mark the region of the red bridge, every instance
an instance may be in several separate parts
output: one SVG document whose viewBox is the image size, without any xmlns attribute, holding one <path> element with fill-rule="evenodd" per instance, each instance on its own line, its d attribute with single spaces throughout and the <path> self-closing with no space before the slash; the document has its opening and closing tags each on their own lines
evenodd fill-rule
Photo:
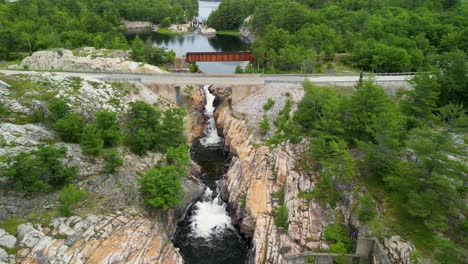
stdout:
<svg viewBox="0 0 468 264">
<path fill-rule="evenodd" d="M 228 61 L 251 61 L 253 60 L 253 56 L 252 52 L 187 52 L 186 55 L 186 62 L 207 62 Z"/>
</svg>

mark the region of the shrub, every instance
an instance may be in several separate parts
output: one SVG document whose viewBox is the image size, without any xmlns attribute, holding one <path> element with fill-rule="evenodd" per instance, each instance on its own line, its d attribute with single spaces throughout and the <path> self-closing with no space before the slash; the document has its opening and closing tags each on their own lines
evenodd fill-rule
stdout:
<svg viewBox="0 0 468 264">
<path fill-rule="evenodd" d="M 336 264 L 344 264 L 348 263 L 346 255 L 345 255 L 347 251 L 345 245 L 340 241 L 336 243 L 329 246 L 331 247 L 328 250 L 329 253 L 336 253 L 339 255 L 335 257 L 334 256 L 333 263 Z"/>
<path fill-rule="evenodd" d="M 169 17 L 165 17 L 161 22 L 160 25 L 162 28 L 166 28 L 170 26 L 171 25 L 171 21 Z"/>
<path fill-rule="evenodd" d="M 287 205 L 282 205 L 278 207 L 275 213 L 275 224 L 279 227 L 283 227 L 286 231 L 288 228 L 288 223 L 289 225 L 288 216 L 288 208 L 285 206 Z"/>
<path fill-rule="evenodd" d="M 170 165 L 168 166 L 158 167 L 149 169 L 143 177 L 139 180 L 141 193 L 145 199 L 145 203 L 151 207 L 155 208 L 159 208 L 165 211 L 181 202 L 183 189 L 181 183 L 178 170 L 175 165 Z"/>
<path fill-rule="evenodd" d="M 189 64 L 189 70 L 191 73 L 195 73 L 198 72 L 199 68 L 197 64 L 194 62 L 193 62 Z"/>
<path fill-rule="evenodd" d="M 145 102 L 139 101 L 131 104 L 131 107 L 126 117 L 125 130 L 125 143 L 127 144 L 131 151 L 139 155 L 143 155 L 148 151 L 154 148 L 156 143 L 161 125 L 161 112 Z"/>
<path fill-rule="evenodd" d="M 100 131 L 97 127 L 97 126 L 93 124 L 88 124 L 90 125 L 86 125 L 81 136 L 81 139 L 80 144 L 83 154 L 87 156 L 98 156 L 101 151 L 103 147 L 103 140 L 101 137 Z"/>
<path fill-rule="evenodd" d="M 114 149 L 109 149 L 104 151 L 104 160 L 105 162 L 104 167 L 104 171 L 111 174 L 115 172 L 117 168 L 123 164 L 123 160 L 120 157 L 118 152 Z"/>
<path fill-rule="evenodd" d="M 60 194 L 59 199 L 60 204 L 58 209 L 60 214 L 67 217 L 71 216 L 76 205 L 80 202 L 86 199 L 87 195 L 86 191 L 78 189 L 77 187 L 73 185 L 69 185 L 61 190 Z"/>
<path fill-rule="evenodd" d="M 264 111 L 268 111 L 269 110 L 273 107 L 276 102 L 274 99 L 270 98 L 269 97 L 267 101 L 263 106 Z"/>
<path fill-rule="evenodd" d="M 50 112 L 49 116 L 49 120 L 54 123 L 60 119 L 64 118 L 66 115 L 70 113 L 71 109 L 65 101 L 59 98 L 55 98 L 50 102 L 48 107 Z"/>
<path fill-rule="evenodd" d="M 7 159 L 7 163 L 9 166 L 6 171 L 6 175 L 12 178 L 18 191 L 29 192 L 46 192 L 50 190 L 70 183 L 76 176 L 76 167 L 64 167 L 60 160 L 65 156 L 66 150 L 64 147 L 58 148 L 51 146 L 42 146 L 36 151 L 19 153 L 17 156 Z"/>
<path fill-rule="evenodd" d="M 326 226 L 325 231 L 325 239 L 329 242 L 336 244 L 340 242 L 343 243 L 343 244 L 347 251 L 350 251 L 352 248 L 352 243 L 348 233 L 348 231 L 345 225 L 340 224 L 336 223 L 337 224 L 333 224 Z"/>
<path fill-rule="evenodd" d="M 376 215 L 375 208 L 375 203 L 371 196 L 367 194 L 360 197 L 359 196 L 358 216 L 359 220 L 364 222 L 368 222 L 373 219 Z"/>
<path fill-rule="evenodd" d="M 57 121 L 52 127 L 57 133 L 63 141 L 71 143 L 78 143 L 80 140 L 81 134 L 85 125 L 85 121 L 83 120 L 82 116 L 76 113 L 70 113 L 65 116 Z"/>
<path fill-rule="evenodd" d="M 270 125 L 270 121 L 267 115 L 263 115 L 263 117 L 259 125 L 260 129 L 263 134 L 265 134 L 269 131 L 271 127 Z"/>
<path fill-rule="evenodd" d="M 166 154 L 166 158 L 169 164 L 171 165 L 175 165 L 181 175 L 186 176 L 189 172 L 190 158 L 189 153 L 189 149 L 188 145 L 184 144 L 183 144 L 176 148 L 172 147 L 168 147 Z"/>
<path fill-rule="evenodd" d="M 104 142 L 104 146 L 109 147 L 115 146 L 119 144 L 121 137 L 121 135 L 116 113 L 107 110 L 104 110 L 96 112 L 95 117 L 95 122 L 94 122 L 96 126 L 99 130 L 102 138 Z"/>
</svg>

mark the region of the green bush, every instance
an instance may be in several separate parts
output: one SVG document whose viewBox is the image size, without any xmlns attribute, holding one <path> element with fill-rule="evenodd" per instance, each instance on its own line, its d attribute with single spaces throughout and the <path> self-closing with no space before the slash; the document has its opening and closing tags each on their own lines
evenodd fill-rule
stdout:
<svg viewBox="0 0 468 264">
<path fill-rule="evenodd" d="M 86 199 L 87 195 L 86 191 L 78 189 L 77 187 L 73 185 L 69 185 L 61 190 L 60 194 L 59 199 L 60 204 L 58 209 L 60 214 L 63 216 L 68 217 L 72 215 L 74 209 L 78 203 Z"/>
<path fill-rule="evenodd" d="M 358 217 L 360 221 L 367 222 L 371 221 L 376 215 L 375 208 L 375 203 L 371 196 L 367 194 L 362 196 L 358 198 L 359 203 L 358 208 Z"/>
<path fill-rule="evenodd" d="M 183 189 L 181 183 L 181 181 L 178 170 L 175 165 L 168 165 L 170 166 L 157 167 L 149 169 L 143 177 L 139 179 L 140 186 L 140 190 L 145 200 L 145 203 L 151 207 L 161 209 L 166 211 L 170 208 L 176 206 L 181 201 Z"/>
<path fill-rule="evenodd" d="M 54 98 L 49 104 L 48 108 L 50 113 L 48 119 L 52 122 L 54 123 L 60 119 L 64 118 L 65 116 L 71 112 L 71 109 L 65 101 L 59 98 Z"/>
<path fill-rule="evenodd" d="M 194 62 L 193 62 L 189 64 L 189 70 L 191 73 L 195 73 L 198 72 L 199 68 L 197 64 Z"/>
<path fill-rule="evenodd" d="M 117 114 L 113 112 L 106 110 L 102 110 L 95 113 L 95 120 L 94 122 L 96 126 L 100 131 L 100 134 L 104 142 L 104 146 L 109 147 L 117 146 L 120 142 L 121 136 L 119 125 L 117 118 Z"/>
<path fill-rule="evenodd" d="M 288 218 L 288 209 L 286 205 L 281 205 L 276 209 L 275 216 L 275 224 L 279 227 L 283 227 L 286 231 L 288 228 L 289 223 Z"/>
<path fill-rule="evenodd" d="M 81 115 L 76 113 L 69 113 L 62 118 L 58 120 L 52 126 L 57 133 L 63 141 L 71 143 L 79 143 L 82 131 L 85 125 L 85 121 Z"/>
<path fill-rule="evenodd" d="M 92 156 L 94 157 L 99 155 L 103 147 L 104 143 L 103 139 L 101 137 L 100 131 L 97 127 L 97 126 L 93 124 L 89 124 L 84 127 L 81 137 L 80 144 L 83 154 L 87 156 Z"/>
<path fill-rule="evenodd" d="M 71 182 L 76 176 L 76 167 L 64 167 L 60 160 L 65 156 L 66 150 L 64 147 L 58 148 L 51 146 L 40 146 L 37 151 L 28 152 L 22 152 L 15 156 L 7 160 L 6 175 L 12 178 L 14 185 L 18 191 L 29 192 L 47 192 L 54 188 L 58 188 Z"/>
<path fill-rule="evenodd" d="M 276 102 L 274 99 L 270 98 L 268 98 L 268 100 L 263 106 L 264 111 L 268 111 L 269 110 L 273 107 Z"/>
<path fill-rule="evenodd" d="M 172 147 L 168 148 L 166 152 L 166 158 L 169 164 L 171 165 L 175 165 L 181 175 L 181 176 L 185 176 L 189 174 L 190 159 L 189 150 L 189 146 L 185 144 L 183 144 L 176 148 Z"/>
<path fill-rule="evenodd" d="M 263 134 L 265 134 L 269 131 L 271 127 L 270 125 L 270 121 L 267 115 L 263 115 L 263 117 L 259 125 L 260 129 Z"/>
<path fill-rule="evenodd" d="M 170 26 L 171 25 L 171 21 L 169 17 L 165 17 L 161 22 L 160 25 L 162 28 L 166 28 Z"/>
<path fill-rule="evenodd" d="M 328 250 L 329 253 L 336 253 L 339 255 L 335 257 L 334 256 L 333 263 L 336 264 L 346 264 L 348 263 L 346 255 L 345 255 L 347 252 L 346 248 L 343 242 L 339 241 L 334 244 L 330 245 L 330 247 Z"/>
<path fill-rule="evenodd" d="M 341 242 L 345 248 L 345 252 L 348 251 L 352 250 L 352 243 L 347 229 L 345 225 L 340 224 L 336 223 L 336 224 L 327 225 L 325 229 L 325 239 L 329 242 L 335 244 Z"/>
<path fill-rule="evenodd" d="M 137 101 L 138 102 L 131 103 L 129 111 L 126 116 L 125 129 L 125 142 L 131 151 L 139 155 L 143 155 L 148 151 L 154 149 L 156 142 L 159 137 L 159 131 L 161 127 L 161 112 L 145 102 Z"/>
<path fill-rule="evenodd" d="M 120 157 L 119 153 L 114 149 L 109 149 L 104 151 L 104 160 L 105 162 L 104 167 L 104 171 L 107 173 L 111 174 L 115 172 L 117 168 L 123 164 L 123 160 Z"/>
</svg>

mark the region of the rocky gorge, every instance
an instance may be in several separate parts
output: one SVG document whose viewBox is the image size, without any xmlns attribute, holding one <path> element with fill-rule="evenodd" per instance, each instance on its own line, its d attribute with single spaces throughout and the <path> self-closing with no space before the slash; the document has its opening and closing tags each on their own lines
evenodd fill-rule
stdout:
<svg viewBox="0 0 468 264">
<path fill-rule="evenodd" d="M 80 166 L 78 185 L 92 194 L 90 200 L 94 201 L 79 208 L 76 216 L 34 221 L 38 216 L 57 206 L 57 194 L 53 193 L 34 198 L 0 189 L 0 218 L 25 217 L 32 219 L 18 226 L 16 235 L 0 229 L 0 259 L 6 263 L 34 263 L 47 261 L 57 263 L 184 263 L 183 256 L 171 241 L 178 222 L 184 218 L 187 211 L 203 194 L 206 186 L 199 180 L 203 172 L 195 162 L 191 162 L 190 176 L 183 180 L 184 198 L 180 205 L 166 213 L 149 214 L 144 210 L 136 179 L 148 168 L 163 158 L 156 153 L 140 157 L 130 153 L 124 148 L 118 149 L 125 163 L 114 175 L 102 174 L 102 160 L 91 161 L 82 155 L 79 146 L 75 144 L 57 143 L 67 148 L 67 163 Z M 221 196 L 226 203 L 233 225 L 238 226 L 241 233 L 251 239 L 249 263 L 289 263 L 298 256 L 311 252 L 324 252 L 331 246 L 324 235 L 326 226 L 338 222 L 346 223 L 354 239 L 368 235 L 368 227 L 358 221 L 355 209 L 355 196 L 345 192 L 343 201 L 334 209 L 322 206 L 313 199 L 304 198 L 301 194 L 312 190 L 319 176 L 303 168 L 302 152 L 306 151 L 309 143 L 305 141 L 298 144 L 283 143 L 273 148 L 257 144 L 253 130 L 248 121 L 234 117 L 229 101 L 230 87 L 211 87 L 210 91 L 217 96 L 213 102 L 216 109 L 214 115 L 220 135 L 224 137 L 225 148 L 232 156 L 220 183 Z M 71 87 L 78 85 L 76 81 L 58 79 L 52 74 L 35 74 L 31 80 L 47 80 L 52 90 L 62 88 L 58 96 L 68 96 L 71 103 L 83 111 L 96 106 L 122 112 L 131 101 L 153 97 L 144 87 L 132 86 L 139 93 L 129 92 L 96 80 L 81 80 L 77 91 L 67 90 L 67 85 L 58 85 L 69 82 Z M 30 124 L 21 125 L 4 122 L 0 126 L 4 143 L 1 149 L 4 153 L 14 153 L 22 150 L 34 148 L 43 141 L 56 138 L 54 133 L 45 127 Z M 203 112 L 206 101 L 202 87 L 186 87 L 185 91 L 187 115 L 185 121 L 188 141 L 193 142 L 204 136 L 207 119 Z M 384 240 L 385 251 L 393 263 L 409 263 L 414 246 L 395 235 Z M 3 84 L 3 93 L 12 106 L 28 111 L 37 107 L 11 96 L 8 85 Z M 288 208 L 288 228 L 278 226 L 275 220 L 275 213 L 281 203 Z M 168 105 L 152 98 L 151 102 L 162 108 Z M 258 91 L 260 100 L 268 100 L 263 91 Z M 111 98 L 119 98 L 119 104 L 109 102 Z M 302 96 L 298 91 L 296 100 Z M 336 217 L 337 213 L 344 217 Z"/>
<path fill-rule="evenodd" d="M 67 218 L 55 216 L 54 210 L 59 204 L 59 193 L 53 192 L 29 195 L 11 189 L 7 178 L 0 176 L 0 225 L 6 229 L 0 229 L 0 263 L 182 263 L 183 259 L 171 242 L 171 236 L 175 231 L 177 222 L 183 219 L 188 209 L 204 192 L 205 186 L 199 179 L 201 172 L 200 167 L 192 161 L 190 165 L 190 173 L 182 181 L 183 192 L 182 203 L 166 212 L 149 212 L 143 204 L 137 181 L 145 171 L 163 159 L 163 155 L 159 153 L 151 153 L 141 156 L 132 153 L 124 146 L 116 149 L 123 162 L 116 172 L 111 174 L 103 172 L 104 162 L 102 157 L 91 159 L 83 154 L 80 145 L 61 142 L 55 132 L 48 126 L 38 123 L 29 123 L 23 124 L 18 121 L 34 112 L 40 113 L 46 110 L 46 99 L 51 97 L 64 98 L 70 106 L 89 119 L 97 109 L 106 109 L 113 112 L 124 112 L 132 101 L 143 100 L 161 109 L 165 109 L 172 106 L 148 88 L 134 84 L 111 84 L 92 79 L 65 78 L 49 73 L 35 73 L 28 76 L 1 76 L 0 91 L 0 105 L 7 110 L 0 123 L 0 166 L 4 165 L 5 160 L 24 151 L 31 151 L 49 142 L 58 147 L 64 147 L 66 151 L 65 158 L 61 161 L 68 166 L 76 166 L 78 176 L 74 183 L 80 189 L 88 193 L 86 200 L 75 210 L 75 215 Z M 27 94 L 18 93 L 18 89 L 28 86 Z"/>
</svg>

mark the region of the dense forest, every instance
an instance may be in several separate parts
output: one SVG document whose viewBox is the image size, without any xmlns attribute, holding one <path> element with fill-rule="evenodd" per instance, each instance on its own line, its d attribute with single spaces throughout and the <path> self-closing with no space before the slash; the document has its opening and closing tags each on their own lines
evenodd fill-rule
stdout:
<svg viewBox="0 0 468 264">
<path fill-rule="evenodd" d="M 19 59 L 34 51 L 57 47 L 74 48 L 85 46 L 93 46 L 97 48 L 126 49 L 128 45 L 127 41 L 122 33 L 123 29 L 121 25 L 123 20 L 147 20 L 155 23 L 159 23 L 166 18 L 173 22 L 182 22 L 198 13 L 198 0 L 136 0 L 99 1 L 83 0 L 72 1 L 66 0 L 20 0 L 15 2 L 0 1 L 0 60 L 8 60 Z"/>
<path fill-rule="evenodd" d="M 258 36 L 252 48 L 256 58 L 255 62 L 268 72 L 296 72 L 300 71 L 308 73 L 322 71 L 325 63 L 340 60 L 345 64 L 368 71 L 387 72 L 427 71 L 438 65 L 439 61 L 455 56 L 460 56 L 466 59 L 466 53 L 468 45 L 467 30 L 468 5 L 459 1 L 439 0 L 417 1 L 387 0 L 383 1 L 373 0 L 368 1 L 354 0 L 298 0 L 294 1 L 278 0 L 223 0 L 217 11 L 208 18 L 208 24 L 216 29 L 237 30 L 247 16 L 254 15 L 248 25 Z M 334 67 L 331 63 L 327 67 Z"/>
<path fill-rule="evenodd" d="M 441 107 L 436 107 L 441 96 L 436 87 L 447 82 L 450 77 L 442 75 L 435 77 L 428 74 L 421 74 L 413 78 L 414 90 L 402 92 L 394 99 L 371 80 L 361 80 L 352 94 L 330 87 L 318 87 L 308 82 L 304 83 L 305 97 L 299 102 L 296 113 L 290 115 L 294 101 L 289 97 L 275 120 L 268 120 L 268 111 L 275 102 L 271 100 L 264 105 L 265 114 L 259 126 L 267 138 L 265 144 L 276 145 L 282 142 L 300 143 L 304 139 L 311 142 L 309 149 L 301 156 L 296 166 L 312 175 L 319 174 L 319 179 L 314 188 L 298 195 L 306 199 L 315 199 L 325 206 L 335 207 L 342 199 L 343 193 L 351 191 L 359 195 L 356 207 L 360 221 L 366 222 L 375 236 L 383 239 L 392 234 L 397 234 L 413 242 L 419 252 L 414 255 L 415 263 L 418 256 L 437 260 L 437 263 L 463 263 L 468 257 L 467 188 L 467 152 L 466 145 L 468 126 L 468 117 L 461 103 L 449 103 Z M 378 219 L 374 210 L 377 206 L 380 212 Z M 460 77 L 466 80 L 466 74 Z"/>
</svg>

